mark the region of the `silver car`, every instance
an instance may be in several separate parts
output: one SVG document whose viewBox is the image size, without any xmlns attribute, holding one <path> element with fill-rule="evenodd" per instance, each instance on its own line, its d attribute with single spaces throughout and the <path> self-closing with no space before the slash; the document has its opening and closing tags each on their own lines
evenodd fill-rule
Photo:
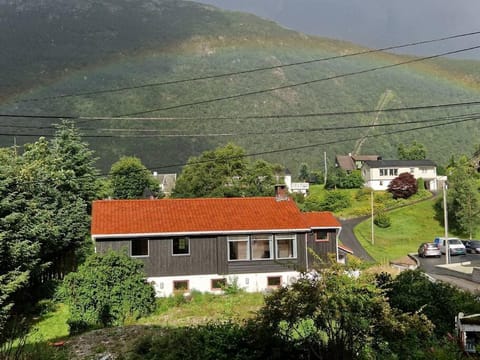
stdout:
<svg viewBox="0 0 480 360">
<path fill-rule="evenodd" d="M 434 243 L 429 243 L 425 242 L 420 245 L 418 249 L 418 256 L 421 257 L 441 257 L 441 252 L 438 246 Z"/>
</svg>

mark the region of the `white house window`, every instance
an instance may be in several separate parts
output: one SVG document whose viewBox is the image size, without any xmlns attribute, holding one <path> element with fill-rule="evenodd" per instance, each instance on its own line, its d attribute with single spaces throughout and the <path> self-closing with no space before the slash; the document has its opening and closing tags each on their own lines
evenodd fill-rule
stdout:
<svg viewBox="0 0 480 360">
<path fill-rule="evenodd" d="M 412 173 L 413 174 L 415 169 L 414 168 L 410 168 L 410 173 Z"/>
<path fill-rule="evenodd" d="M 182 237 L 180 238 L 176 238 L 172 239 L 172 255 L 188 255 L 190 254 L 189 247 L 190 239 L 187 237 Z"/>
<path fill-rule="evenodd" d="M 273 243 L 271 235 L 251 235 L 251 248 L 252 260 L 267 259 L 273 259 Z"/>
<path fill-rule="evenodd" d="M 131 256 L 134 257 L 144 257 L 149 256 L 149 239 L 133 239 L 135 240 L 131 240 Z"/>
<path fill-rule="evenodd" d="M 326 242 L 329 240 L 328 237 L 328 231 L 326 230 L 316 230 L 314 231 L 315 235 L 315 241 L 322 242 Z"/>
<path fill-rule="evenodd" d="M 297 243 L 295 234 L 284 234 L 275 236 L 276 252 L 276 258 L 280 259 L 297 258 L 297 253 L 296 251 L 297 247 Z"/>
<path fill-rule="evenodd" d="M 394 168 L 390 169 L 389 170 L 389 175 L 392 176 L 397 176 L 398 174 L 398 169 Z"/>
<path fill-rule="evenodd" d="M 386 176 L 387 174 L 388 169 L 381 169 L 383 168 L 379 169 L 379 172 L 380 176 Z"/>
<path fill-rule="evenodd" d="M 279 288 L 281 285 L 281 276 L 270 276 L 272 277 L 267 277 L 267 287 L 272 288 Z"/>
<path fill-rule="evenodd" d="M 231 261 L 248 260 L 250 259 L 249 254 L 249 235 L 243 235 L 239 236 L 228 236 L 228 259 Z"/>
</svg>

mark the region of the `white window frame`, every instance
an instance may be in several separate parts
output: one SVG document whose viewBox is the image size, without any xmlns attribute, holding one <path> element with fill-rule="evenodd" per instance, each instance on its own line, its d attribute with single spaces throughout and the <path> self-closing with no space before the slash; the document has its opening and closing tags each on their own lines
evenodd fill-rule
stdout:
<svg viewBox="0 0 480 360">
<path fill-rule="evenodd" d="M 251 260 L 250 253 L 250 237 L 247 235 L 234 235 L 232 236 L 228 236 L 227 239 L 227 258 L 229 262 L 244 261 L 249 261 Z M 246 242 L 247 244 L 246 253 L 247 257 L 244 259 L 231 259 L 230 254 L 230 243 L 233 242 Z"/>
<path fill-rule="evenodd" d="M 279 234 L 275 235 L 275 257 L 278 259 L 296 259 L 297 257 L 297 238 L 295 234 Z M 291 240 L 292 248 L 292 256 L 290 257 L 280 257 L 279 254 L 279 250 L 278 241 L 281 240 Z"/>
<path fill-rule="evenodd" d="M 250 236 L 250 258 L 252 261 L 271 260 L 274 258 L 273 240 L 273 236 L 270 234 L 256 234 Z M 254 257 L 253 255 L 254 243 L 255 241 L 259 241 L 264 242 L 268 241 L 268 245 L 269 257 Z"/>
<path fill-rule="evenodd" d="M 190 254 L 190 238 L 188 237 L 174 237 L 176 238 L 172 238 L 172 256 L 189 256 Z M 174 242 L 175 240 L 179 240 L 181 239 L 186 239 L 187 243 L 188 251 L 188 253 L 176 254 L 174 252 Z"/>
<path fill-rule="evenodd" d="M 150 251 L 150 239 L 146 238 L 139 238 L 135 239 L 131 239 L 130 242 L 130 256 L 134 258 L 144 258 L 149 257 Z M 137 242 L 138 241 L 147 241 L 147 254 L 145 255 L 133 255 L 133 242 Z"/>
</svg>

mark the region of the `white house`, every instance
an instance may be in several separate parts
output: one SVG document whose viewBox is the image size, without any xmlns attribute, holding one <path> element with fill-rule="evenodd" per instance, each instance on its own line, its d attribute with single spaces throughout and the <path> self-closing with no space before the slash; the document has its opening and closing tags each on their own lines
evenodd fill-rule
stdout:
<svg viewBox="0 0 480 360">
<path fill-rule="evenodd" d="M 438 187 L 437 181 L 436 164 L 430 160 L 379 160 L 377 161 L 365 161 L 362 167 L 362 176 L 365 181 L 365 186 L 373 189 L 374 190 L 386 190 L 391 181 L 397 177 L 402 173 L 410 173 L 417 179 L 422 178 L 425 183 L 425 188 L 431 191 L 437 191 Z"/>
</svg>

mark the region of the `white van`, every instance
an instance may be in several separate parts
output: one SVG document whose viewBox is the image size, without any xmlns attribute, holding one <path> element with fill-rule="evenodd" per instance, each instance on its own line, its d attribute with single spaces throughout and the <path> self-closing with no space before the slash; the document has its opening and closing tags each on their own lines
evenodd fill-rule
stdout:
<svg viewBox="0 0 480 360">
<path fill-rule="evenodd" d="M 450 253 L 450 255 L 465 255 L 466 253 L 466 249 L 464 245 L 459 238 L 448 238 L 448 246 Z M 446 253 L 446 242 L 444 237 L 436 237 L 434 241 L 440 249 L 441 253 L 444 254 Z"/>
</svg>

